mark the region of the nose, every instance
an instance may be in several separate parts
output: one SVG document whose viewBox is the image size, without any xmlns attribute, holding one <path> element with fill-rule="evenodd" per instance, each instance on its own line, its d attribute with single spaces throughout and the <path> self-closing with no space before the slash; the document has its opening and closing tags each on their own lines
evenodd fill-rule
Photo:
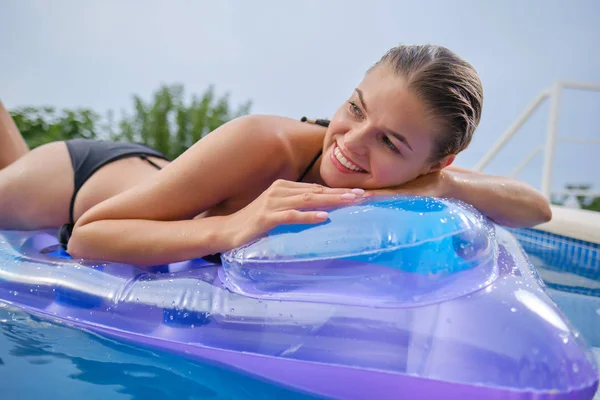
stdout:
<svg viewBox="0 0 600 400">
<path fill-rule="evenodd" d="M 347 132 L 344 136 L 344 147 L 349 151 L 357 155 L 361 156 L 365 156 L 367 153 L 367 140 L 366 129 L 360 128 L 355 128 Z"/>
</svg>

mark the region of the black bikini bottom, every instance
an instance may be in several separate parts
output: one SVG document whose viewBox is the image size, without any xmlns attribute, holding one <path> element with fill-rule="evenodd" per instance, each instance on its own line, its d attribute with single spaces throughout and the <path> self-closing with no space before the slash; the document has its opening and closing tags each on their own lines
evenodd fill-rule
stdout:
<svg viewBox="0 0 600 400">
<path fill-rule="evenodd" d="M 68 241 L 71 236 L 74 223 L 73 209 L 76 197 L 79 191 L 86 181 L 98 170 L 102 167 L 114 161 L 130 157 L 138 157 L 143 159 L 158 169 L 162 168 L 150 160 L 146 157 L 157 157 L 170 161 L 168 157 L 160 152 L 145 145 L 137 143 L 107 141 L 88 139 L 73 139 L 65 142 L 67 146 L 71 160 L 74 172 L 74 191 L 71 198 L 69 212 L 70 222 L 62 226 L 59 231 L 59 240 L 62 246 L 66 249 Z"/>
</svg>

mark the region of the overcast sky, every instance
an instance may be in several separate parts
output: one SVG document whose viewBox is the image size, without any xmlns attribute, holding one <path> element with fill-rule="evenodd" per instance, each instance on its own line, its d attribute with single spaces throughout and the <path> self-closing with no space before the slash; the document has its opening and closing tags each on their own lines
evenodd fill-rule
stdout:
<svg viewBox="0 0 600 400">
<path fill-rule="evenodd" d="M 401 1 L 319 0 L 158 1 L 144 0 L 0 0 L 0 97 L 9 108 L 27 105 L 51 105 L 59 107 L 88 107 L 100 112 L 130 110 L 132 93 L 147 98 L 163 83 L 182 83 L 188 94 L 201 93 L 212 83 L 218 94 L 230 93 L 233 103 L 253 100 L 252 112 L 296 117 L 330 117 L 362 77 L 365 70 L 396 44 L 434 43 L 447 46 L 472 63 L 482 76 L 485 94 L 483 119 L 471 147 L 458 158 L 458 164 L 471 168 L 538 93 L 558 79 L 600 83 L 600 1 L 596 0 Z M 567 91 L 563 97 L 559 135 L 600 138 L 600 93 Z M 598 160 L 600 145 L 559 144 L 555 168 L 555 188 L 567 181 L 593 182 L 600 191 Z M 544 137 L 549 108 L 545 104 L 487 171 L 493 173 L 508 174 Z M 539 188 L 542 160 L 540 155 L 519 177 Z"/>
</svg>

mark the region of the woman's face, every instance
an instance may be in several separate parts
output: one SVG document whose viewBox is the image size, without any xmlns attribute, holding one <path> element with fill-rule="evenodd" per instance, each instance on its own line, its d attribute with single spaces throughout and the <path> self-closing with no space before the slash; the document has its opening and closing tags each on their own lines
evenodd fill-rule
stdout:
<svg viewBox="0 0 600 400">
<path fill-rule="evenodd" d="M 387 65 L 379 65 L 368 73 L 346 102 L 335 114 L 329 126 L 324 141 L 320 173 L 325 184 L 331 187 L 357 187 L 367 189 L 387 188 L 397 186 L 412 180 L 421 175 L 443 168 L 452 161 L 453 156 L 432 164 L 429 160 L 435 143 L 436 125 L 422 101 L 406 88 L 405 80 L 397 75 Z"/>
</svg>

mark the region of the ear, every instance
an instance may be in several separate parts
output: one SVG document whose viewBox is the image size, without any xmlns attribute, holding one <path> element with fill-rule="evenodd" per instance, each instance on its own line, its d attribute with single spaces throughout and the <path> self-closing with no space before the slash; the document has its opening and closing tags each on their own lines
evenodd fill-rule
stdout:
<svg viewBox="0 0 600 400">
<path fill-rule="evenodd" d="M 431 165 L 429 170 L 428 173 L 436 172 L 441 170 L 451 165 L 454 161 L 456 157 L 456 155 L 455 154 L 451 154 L 446 156 L 440 160 Z"/>
</svg>

